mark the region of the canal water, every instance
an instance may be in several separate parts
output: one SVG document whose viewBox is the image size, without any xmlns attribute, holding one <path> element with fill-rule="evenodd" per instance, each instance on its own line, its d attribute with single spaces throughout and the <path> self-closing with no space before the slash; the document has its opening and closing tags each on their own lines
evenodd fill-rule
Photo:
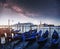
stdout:
<svg viewBox="0 0 60 49">
<path fill-rule="evenodd" d="M 24 41 L 20 42 L 19 40 L 8 43 L 7 43 L 4 45 L 0 45 L 0 49 L 52 49 L 51 46 L 51 40 L 50 39 L 52 38 L 49 38 L 47 42 L 42 46 L 37 43 L 37 40 L 33 42 L 32 43 L 28 41 Z M 51 28 L 47 27 L 41 27 L 40 30 L 42 30 L 42 34 L 45 33 L 46 30 L 48 30 L 50 34 L 51 37 L 54 31 L 55 29 L 59 35 L 60 36 L 60 27 L 49 27 Z M 59 43 L 58 47 L 53 48 L 55 49 L 60 49 L 60 38 L 59 39 Z"/>
<path fill-rule="evenodd" d="M 53 49 L 51 47 L 51 43 L 49 39 L 43 46 L 41 46 L 36 42 L 38 41 L 31 42 L 33 43 L 29 42 L 23 42 L 15 41 L 7 44 L 2 47 L 1 46 L 0 44 L 0 49 Z M 54 48 L 55 49 L 60 49 L 60 41 L 59 39 L 59 43 L 58 47 Z"/>
</svg>

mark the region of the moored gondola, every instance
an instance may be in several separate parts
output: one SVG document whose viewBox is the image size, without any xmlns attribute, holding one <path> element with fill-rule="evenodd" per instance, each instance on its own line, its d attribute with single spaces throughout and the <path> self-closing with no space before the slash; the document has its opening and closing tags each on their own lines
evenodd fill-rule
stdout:
<svg viewBox="0 0 60 49">
<path fill-rule="evenodd" d="M 21 40 L 21 34 L 17 32 L 21 31 L 19 30 L 14 30 L 12 29 L 11 33 L 8 37 L 7 35 L 7 40 L 10 41 Z"/>
<path fill-rule="evenodd" d="M 53 47 L 57 47 L 59 44 L 59 36 L 56 30 L 55 29 L 52 35 L 51 46 Z"/>
<path fill-rule="evenodd" d="M 48 38 L 48 31 L 47 29 L 45 33 L 43 33 L 43 35 L 37 40 L 38 44 L 42 46 L 43 45 L 47 42 Z"/>
<path fill-rule="evenodd" d="M 26 41 L 35 41 L 36 40 L 37 30 L 31 30 L 33 31 L 29 33 L 31 34 L 26 38 Z"/>
<path fill-rule="evenodd" d="M 42 31 L 41 29 L 37 34 L 37 39 L 41 37 Z"/>
<path fill-rule="evenodd" d="M 12 36 L 13 40 L 18 40 L 22 41 L 22 35 L 19 33 L 15 33 L 17 34 L 14 34 L 13 38 Z"/>
<path fill-rule="evenodd" d="M 31 30 L 26 33 L 24 33 L 24 37 L 22 38 L 26 38 L 23 40 L 28 41 L 35 41 L 36 40 L 37 30 Z"/>
</svg>

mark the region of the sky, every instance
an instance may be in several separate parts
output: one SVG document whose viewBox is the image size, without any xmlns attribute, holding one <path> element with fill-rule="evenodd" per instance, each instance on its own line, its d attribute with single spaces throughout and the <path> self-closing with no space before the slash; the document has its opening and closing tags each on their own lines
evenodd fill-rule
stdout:
<svg viewBox="0 0 60 49">
<path fill-rule="evenodd" d="M 18 22 L 25 23 L 26 22 L 30 22 L 35 24 L 39 24 L 41 20 L 42 24 L 43 23 L 51 24 L 60 25 L 60 1 L 58 0 L 0 0 L 0 24 L 8 24 L 8 20 L 9 18 L 11 22 L 9 23 L 14 24 Z"/>
</svg>

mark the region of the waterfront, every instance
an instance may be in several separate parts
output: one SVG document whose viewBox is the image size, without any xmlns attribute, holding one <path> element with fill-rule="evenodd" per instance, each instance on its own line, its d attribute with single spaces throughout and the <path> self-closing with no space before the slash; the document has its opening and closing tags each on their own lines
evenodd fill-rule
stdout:
<svg viewBox="0 0 60 49">
<path fill-rule="evenodd" d="M 52 35 L 54 31 L 55 30 L 56 30 L 59 36 L 59 41 L 58 39 L 59 43 L 59 44 L 57 48 L 54 49 L 59 49 L 60 47 L 60 27 L 49 27 L 51 28 L 47 27 L 40 27 L 39 31 L 40 30 L 42 30 L 42 34 L 45 33 L 46 30 L 48 30 L 50 35 L 47 36 L 49 36 L 48 41 L 43 45 L 45 46 L 40 46 L 37 42 L 37 38 L 34 42 L 24 41 L 20 41 L 20 38 L 19 40 L 15 40 L 11 42 L 6 43 L 6 44 L 2 44 L 0 45 L 0 49 L 50 49 L 51 47 L 51 39 L 52 41 L 51 37 L 52 39 Z M 3 45 L 3 47 L 1 46 Z M 37 32 L 38 34 L 38 31 Z"/>
</svg>

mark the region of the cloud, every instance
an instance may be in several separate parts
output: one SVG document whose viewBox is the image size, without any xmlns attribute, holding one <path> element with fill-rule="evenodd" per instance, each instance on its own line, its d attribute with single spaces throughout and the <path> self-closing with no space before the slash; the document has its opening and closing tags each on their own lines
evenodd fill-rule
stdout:
<svg viewBox="0 0 60 49">
<path fill-rule="evenodd" d="M 3 7 L 11 9 L 11 10 L 16 12 L 17 13 L 23 14 L 24 16 L 35 19 L 40 20 L 41 18 L 44 22 L 45 20 L 43 19 L 48 19 L 49 21 L 52 20 L 52 19 L 58 22 L 60 19 L 60 5 L 59 7 L 60 3 L 59 4 L 60 1 L 56 0 L 48 0 L 50 1 L 46 0 L 0 0 L 0 7 L 1 5 L 0 10 L 0 14 L 3 9 L 1 10 L 2 5 Z M 50 19 L 51 20 L 49 20 L 49 19 Z"/>
</svg>

